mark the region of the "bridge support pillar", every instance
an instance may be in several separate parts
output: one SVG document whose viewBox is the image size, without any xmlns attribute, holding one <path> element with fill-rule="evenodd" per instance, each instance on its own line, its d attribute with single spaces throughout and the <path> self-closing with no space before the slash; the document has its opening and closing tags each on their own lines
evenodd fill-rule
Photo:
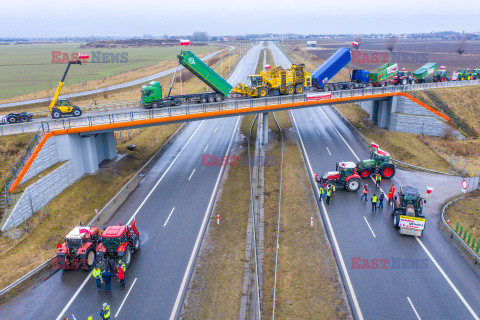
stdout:
<svg viewBox="0 0 480 320">
<path fill-rule="evenodd" d="M 95 135 L 90 135 L 88 136 L 82 136 L 81 138 L 82 150 L 82 154 L 84 166 L 85 173 L 89 173 L 91 174 L 96 172 L 99 168 L 99 160 L 97 150 L 96 139 Z"/>
<path fill-rule="evenodd" d="M 391 111 L 391 105 L 390 101 L 386 100 L 381 100 L 383 101 L 379 101 L 378 115 L 378 119 L 377 123 L 378 127 L 383 128 L 387 128 L 389 124 L 390 117 Z"/>
<path fill-rule="evenodd" d="M 268 142 L 268 113 L 263 113 L 263 137 L 262 141 L 263 145 L 266 145 Z"/>
</svg>

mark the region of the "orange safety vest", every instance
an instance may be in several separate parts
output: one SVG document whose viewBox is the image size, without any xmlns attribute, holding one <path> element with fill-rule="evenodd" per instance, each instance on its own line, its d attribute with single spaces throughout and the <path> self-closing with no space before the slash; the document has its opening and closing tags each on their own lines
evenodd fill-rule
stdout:
<svg viewBox="0 0 480 320">
<path fill-rule="evenodd" d="M 365 194 L 369 192 L 369 190 L 367 186 L 365 185 L 363 188 L 363 193 Z"/>
</svg>

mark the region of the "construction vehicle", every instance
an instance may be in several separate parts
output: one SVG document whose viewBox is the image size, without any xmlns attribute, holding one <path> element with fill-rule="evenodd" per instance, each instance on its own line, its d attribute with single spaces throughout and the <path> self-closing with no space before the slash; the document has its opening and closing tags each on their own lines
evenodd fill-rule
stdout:
<svg viewBox="0 0 480 320">
<path fill-rule="evenodd" d="M 220 102 L 229 94 L 232 89 L 231 85 L 190 51 L 181 51 L 177 57 L 179 63 L 192 73 L 215 92 L 206 92 L 194 94 L 177 95 L 173 96 L 170 95 L 176 74 L 176 70 L 167 96 L 164 98 L 162 94 L 162 88 L 159 82 L 153 81 L 141 88 L 141 94 L 142 106 L 145 108 L 153 108 L 175 106 L 180 106 L 183 102 L 190 103 L 205 103 Z"/>
<path fill-rule="evenodd" d="M 473 75 L 470 71 L 470 69 L 466 68 L 468 69 L 457 69 L 459 70 L 455 73 L 455 77 L 452 76 L 452 80 L 464 81 L 465 80 L 471 80 L 473 79 Z"/>
<path fill-rule="evenodd" d="M 441 66 L 440 69 L 437 70 L 436 74 L 432 77 L 433 82 L 443 82 L 450 81 L 450 79 L 447 75 L 447 71 L 445 67 L 446 66 Z"/>
<path fill-rule="evenodd" d="M 61 269 L 66 270 L 75 269 L 90 270 L 96 265 L 96 250 L 100 237 L 100 233 L 98 228 L 94 228 L 79 226 L 77 226 L 70 231 L 65 237 L 63 243 L 57 245 L 57 254 L 52 260 L 52 269 Z"/>
<path fill-rule="evenodd" d="M 433 62 L 429 62 L 424 65 L 415 71 L 413 72 L 413 76 L 416 80 L 416 82 L 421 83 L 425 83 L 432 82 L 432 79 L 428 77 L 433 74 L 438 70 L 438 66 L 437 63 Z"/>
<path fill-rule="evenodd" d="M 394 196 L 394 208 L 392 214 L 394 227 L 399 229 L 400 234 L 416 236 L 420 237 L 425 229 L 425 218 L 422 214 L 423 209 L 423 205 L 426 201 L 420 195 L 417 188 L 406 186 L 402 186 L 399 191 L 398 195 Z"/>
<path fill-rule="evenodd" d="M 385 86 L 389 83 L 387 81 L 383 81 L 390 77 L 395 75 L 395 74 L 398 70 L 398 65 L 395 63 L 387 63 L 383 65 L 378 67 L 369 73 L 369 75 L 370 81 L 372 86 L 377 87 L 381 86 Z"/>
<path fill-rule="evenodd" d="M 402 68 L 402 70 L 397 73 L 393 78 L 393 80 L 391 80 L 391 84 L 396 85 L 402 85 L 413 84 L 415 83 L 415 79 L 411 76 L 410 72 L 408 71 L 404 68 Z"/>
<path fill-rule="evenodd" d="M 58 99 L 61 90 L 70 67 L 72 64 L 76 64 L 81 65 L 81 59 L 87 59 L 90 57 L 85 54 L 79 54 L 78 60 L 70 61 L 67 65 L 66 69 L 61 80 L 58 85 L 52 100 L 50 103 L 49 108 L 52 118 L 58 119 L 65 115 L 71 115 L 74 117 L 78 117 L 82 115 L 82 110 L 77 106 L 71 104 L 68 100 L 64 99 Z"/>
<path fill-rule="evenodd" d="M 336 171 L 328 172 L 322 175 L 317 182 L 324 183 L 328 185 L 335 185 L 336 187 L 345 189 L 351 192 L 357 191 L 360 187 L 361 178 L 357 172 L 355 163 L 351 162 L 340 162 L 336 164 Z"/>
<path fill-rule="evenodd" d="M 361 177 L 361 178 L 365 179 L 369 177 L 373 174 L 379 173 L 384 179 L 389 179 L 394 176 L 396 171 L 396 167 L 394 163 L 390 159 L 390 154 L 385 151 L 380 149 L 376 144 L 372 143 L 370 148 L 371 154 L 370 159 L 364 160 L 357 164 L 357 171 Z"/>
<path fill-rule="evenodd" d="M 303 93 L 305 89 L 311 87 L 311 74 L 305 71 L 305 67 L 304 63 L 299 65 L 292 65 L 290 69 L 284 69 L 281 67 L 275 67 L 261 71 L 259 75 L 250 75 L 249 78 L 252 85 L 248 86 L 241 84 L 237 85 L 232 91 L 247 97 L 263 97 L 271 95 L 286 95 L 299 94 Z"/>
<path fill-rule="evenodd" d="M 136 226 L 136 222 L 135 219 L 132 225 L 124 225 L 120 224 L 116 226 L 109 226 L 103 231 L 100 242 L 97 247 L 97 258 L 99 262 L 106 269 L 115 267 L 120 259 L 128 269 L 131 262 L 132 253 L 138 251 L 140 247 L 140 235 Z"/>
<path fill-rule="evenodd" d="M 28 122 L 32 121 L 33 117 L 33 113 L 21 112 L 19 113 L 10 113 L 0 118 L 0 124 L 5 124 L 7 123 L 12 124 L 19 123 Z"/>
</svg>

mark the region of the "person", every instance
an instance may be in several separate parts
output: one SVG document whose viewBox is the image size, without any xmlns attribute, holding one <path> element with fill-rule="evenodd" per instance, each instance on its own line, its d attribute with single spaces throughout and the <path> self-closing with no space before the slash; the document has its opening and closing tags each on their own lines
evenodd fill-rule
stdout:
<svg viewBox="0 0 480 320">
<path fill-rule="evenodd" d="M 329 205 L 332 193 L 332 191 L 331 187 L 328 187 L 326 193 L 326 204 Z"/>
<path fill-rule="evenodd" d="M 383 192 L 382 191 L 378 200 L 378 209 L 383 209 L 383 203 L 385 196 Z"/>
<path fill-rule="evenodd" d="M 118 280 L 122 289 L 125 288 L 125 271 L 123 269 L 122 265 L 119 264 L 117 268 L 118 273 L 117 271 Z"/>
<path fill-rule="evenodd" d="M 324 194 L 325 192 L 325 188 L 324 190 L 323 186 L 320 185 L 318 190 L 319 192 L 319 202 L 321 202 Z"/>
<path fill-rule="evenodd" d="M 373 194 L 372 199 L 371 197 L 372 208 L 372 212 L 376 212 L 377 207 L 377 203 L 378 199 L 376 195 L 377 194 Z"/>
<path fill-rule="evenodd" d="M 332 192 L 332 197 L 335 198 L 335 193 L 336 189 L 335 185 L 332 184 L 331 186 Z"/>
<path fill-rule="evenodd" d="M 123 260 L 119 260 L 118 263 L 120 267 L 121 265 L 121 267 L 125 273 L 126 269 L 126 265 L 121 261 Z"/>
<path fill-rule="evenodd" d="M 363 187 L 363 194 L 360 199 L 361 201 L 363 197 L 365 198 L 365 202 L 367 201 L 367 197 L 368 195 L 369 189 L 367 184 L 366 183 Z"/>
<path fill-rule="evenodd" d="M 381 175 L 377 173 L 375 176 L 376 187 L 379 188 L 380 188 L 381 179 L 382 179 Z"/>
<path fill-rule="evenodd" d="M 93 320 L 92 316 L 89 316 L 87 320 Z"/>
<path fill-rule="evenodd" d="M 393 205 L 393 198 L 395 190 L 395 188 L 393 184 L 392 185 L 390 188 L 388 195 L 388 203 L 389 205 Z"/>
<path fill-rule="evenodd" d="M 111 291 L 111 279 L 113 275 L 110 271 L 110 269 L 105 269 L 102 274 L 102 278 L 105 283 L 105 291 Z"/>
<path fill-rule="evenodd" d="M 102 282 L 101 271 L 101 270 L 97 264 L 92 271 L 92 276 L 93 276 L 96 282 L 97 289 L 100 290 L 102 289 L 101 280 Z"/>
<path fill-rule="evenodd" d="M 103 304 L 102 309 L 100 313 L 100 315 L 102 318 L 102 319 L 106 320 L 110 319 L 110 307 L 106 302 L 104 303 Z"/>
</svg>

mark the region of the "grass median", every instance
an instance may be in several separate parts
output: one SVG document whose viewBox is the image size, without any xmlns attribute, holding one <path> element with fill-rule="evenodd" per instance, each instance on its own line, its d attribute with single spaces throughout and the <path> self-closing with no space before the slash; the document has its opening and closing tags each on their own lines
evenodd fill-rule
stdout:
<svg viewBox="0 0 480 320">
<path fill-rule="evenodd" d="M 449 219 L 450 221 L 449 226 L 455 231 L 457 223 L 463 228 L 463 233 L 465 233 L 465 229 L 469 235 L 471 233 L 471 239 L 475 238 L 478 243 L 480 240 L 480 190 L 478 190 L 470 193 L 462 200 L 457 201 L 448 207 L 444 215 L 445 219 Z M 463 238 L 463 234 L 461 235 Z"/>
</svg>

